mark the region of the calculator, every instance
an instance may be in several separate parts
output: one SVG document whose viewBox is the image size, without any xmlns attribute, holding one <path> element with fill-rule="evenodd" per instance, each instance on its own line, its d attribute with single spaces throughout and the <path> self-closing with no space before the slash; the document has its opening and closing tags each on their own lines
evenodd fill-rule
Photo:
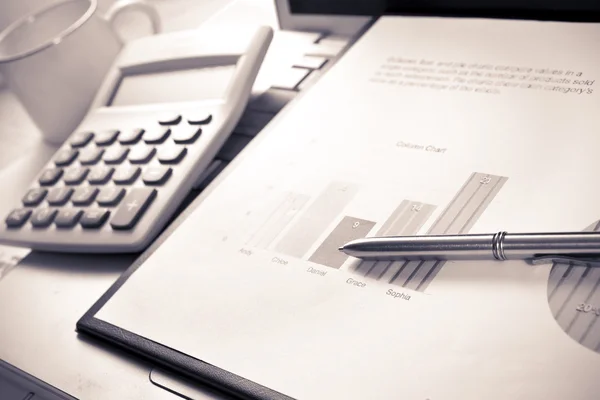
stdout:
<svg viewBox="0 0 600 400">
<path fill-rule="evenodd" d="M 224 34 L 223 38 L 203 35 L 201 31 L 188 31 L 164 34 L 135 40 L 125 46 L 108 73 L 95 98 L 87 115 L 40 172 L 20 201 L 0 223 L 0 243 L 45 251 L 83 253 L 122 253 L 137 252 L 146 248 L 164 227 L 222 146 L 239 120 L 250 97 L 252 87 L 273 35 L 271 27 L 254 28 L 247 36 L 233 38 Z"/>
</svg>

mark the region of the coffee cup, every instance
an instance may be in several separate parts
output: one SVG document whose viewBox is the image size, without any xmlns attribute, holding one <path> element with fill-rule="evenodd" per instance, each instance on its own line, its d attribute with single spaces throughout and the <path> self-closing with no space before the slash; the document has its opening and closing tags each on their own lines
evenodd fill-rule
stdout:
<svg viewBox="0 0 600 400">
<path fill-rule="evenodd" d="M 119 0 L 103 15 L 98 15 L 97 0 L 60 0 L 17 19 L 0 32 L 0 70 L 9 88 L 18 98 L 48 143 L 61 144 L 73 131 L 84 118 L 99 87 L 124 44 L 113 26 L 116 16 L 127 10 L 140 10 L 149 17 L 154 34 L 160 31 L 160 18 L 155 8 L 143 0 Z"/>
</svg>

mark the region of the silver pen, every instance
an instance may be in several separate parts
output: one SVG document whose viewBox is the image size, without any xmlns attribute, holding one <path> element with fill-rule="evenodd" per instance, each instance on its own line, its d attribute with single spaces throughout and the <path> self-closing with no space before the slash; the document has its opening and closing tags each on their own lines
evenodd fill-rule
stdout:
<svg viewBox="0 0 600 400">
<path fill-rule="evenodd" d="M 367 260 L 499 260 L 523 259 L 533 264 L 559 262 L 600 266 L 600 232 L 564 232 L 542 233 L 515 233 L 499 232 L 494 234 L 429 235 L 375 237 L 353 240 L 343 245 L 339 250 L 351 256 Z"/>
</svg>

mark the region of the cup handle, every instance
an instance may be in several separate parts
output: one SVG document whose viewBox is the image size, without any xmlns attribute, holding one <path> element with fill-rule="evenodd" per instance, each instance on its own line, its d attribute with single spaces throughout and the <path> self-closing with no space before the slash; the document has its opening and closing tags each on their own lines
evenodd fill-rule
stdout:
<svg viewBox="0 0 600 400">
<path fill-rule="evenodd" d="M 116 17 L 124 11 L 129 10 L 127 9 L 140 11 L 146 14 L 150 20 L 154 34 L 160 33 L 162 29 L 161 19 L 157 10 L 155 7 L 144 0 L 118 0 L 109 8 L 104 17 L 109 23 L 113 24 Z"/>
</svg>

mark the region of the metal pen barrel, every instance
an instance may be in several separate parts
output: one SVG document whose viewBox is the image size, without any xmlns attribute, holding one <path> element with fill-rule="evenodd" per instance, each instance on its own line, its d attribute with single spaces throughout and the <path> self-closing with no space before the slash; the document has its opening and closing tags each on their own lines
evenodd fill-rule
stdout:
<svg viewBox="0 0 600 400">
<path fill-rule="evenodd" d="M 378 238 L 370 238 L 364 241 L 358 240 L 345 244 L 343 248 L 344 253 L 364 259 L 379 260 L 393 260 L 397 259 L 416 260 L 430 259 L 434 260 L 471 259 L 493 259 L 492 249 L 494 234 L 471 234 L 458 236 L 435 235 L 417 236 L 397 236 Z"/>
<path fill-rule="evenodd" d="M 355 240 L 344 245 L 342 250 L 347 254 L 363 259 L 380 260 L 395 260 L 399 259 L 414 260 L 449 260 L 494 259 L 498 260 L 515 259 L 525 259 L 548 255 L 557 255 L 587 257 L 598 257 L 600 253 L 600 232 L 530 233 L 508 234 L 505 231 L 493 234 L 439 235 L 409 236 L 396 236 Z"/>
<path fill-rule="evenodd" d="M 531 258 L 544 255 L 574 255 L 580 257 L 597 257 L 600 253 L 600 233 L 596 232 L 562 233 L 558 232 L 556 233 L 545 233 L 541 234 L 531 233 L 508 234 L 504 237 L 503 244 L 503 248 L 506 259 L 516 259 Z"/>
</svg>

